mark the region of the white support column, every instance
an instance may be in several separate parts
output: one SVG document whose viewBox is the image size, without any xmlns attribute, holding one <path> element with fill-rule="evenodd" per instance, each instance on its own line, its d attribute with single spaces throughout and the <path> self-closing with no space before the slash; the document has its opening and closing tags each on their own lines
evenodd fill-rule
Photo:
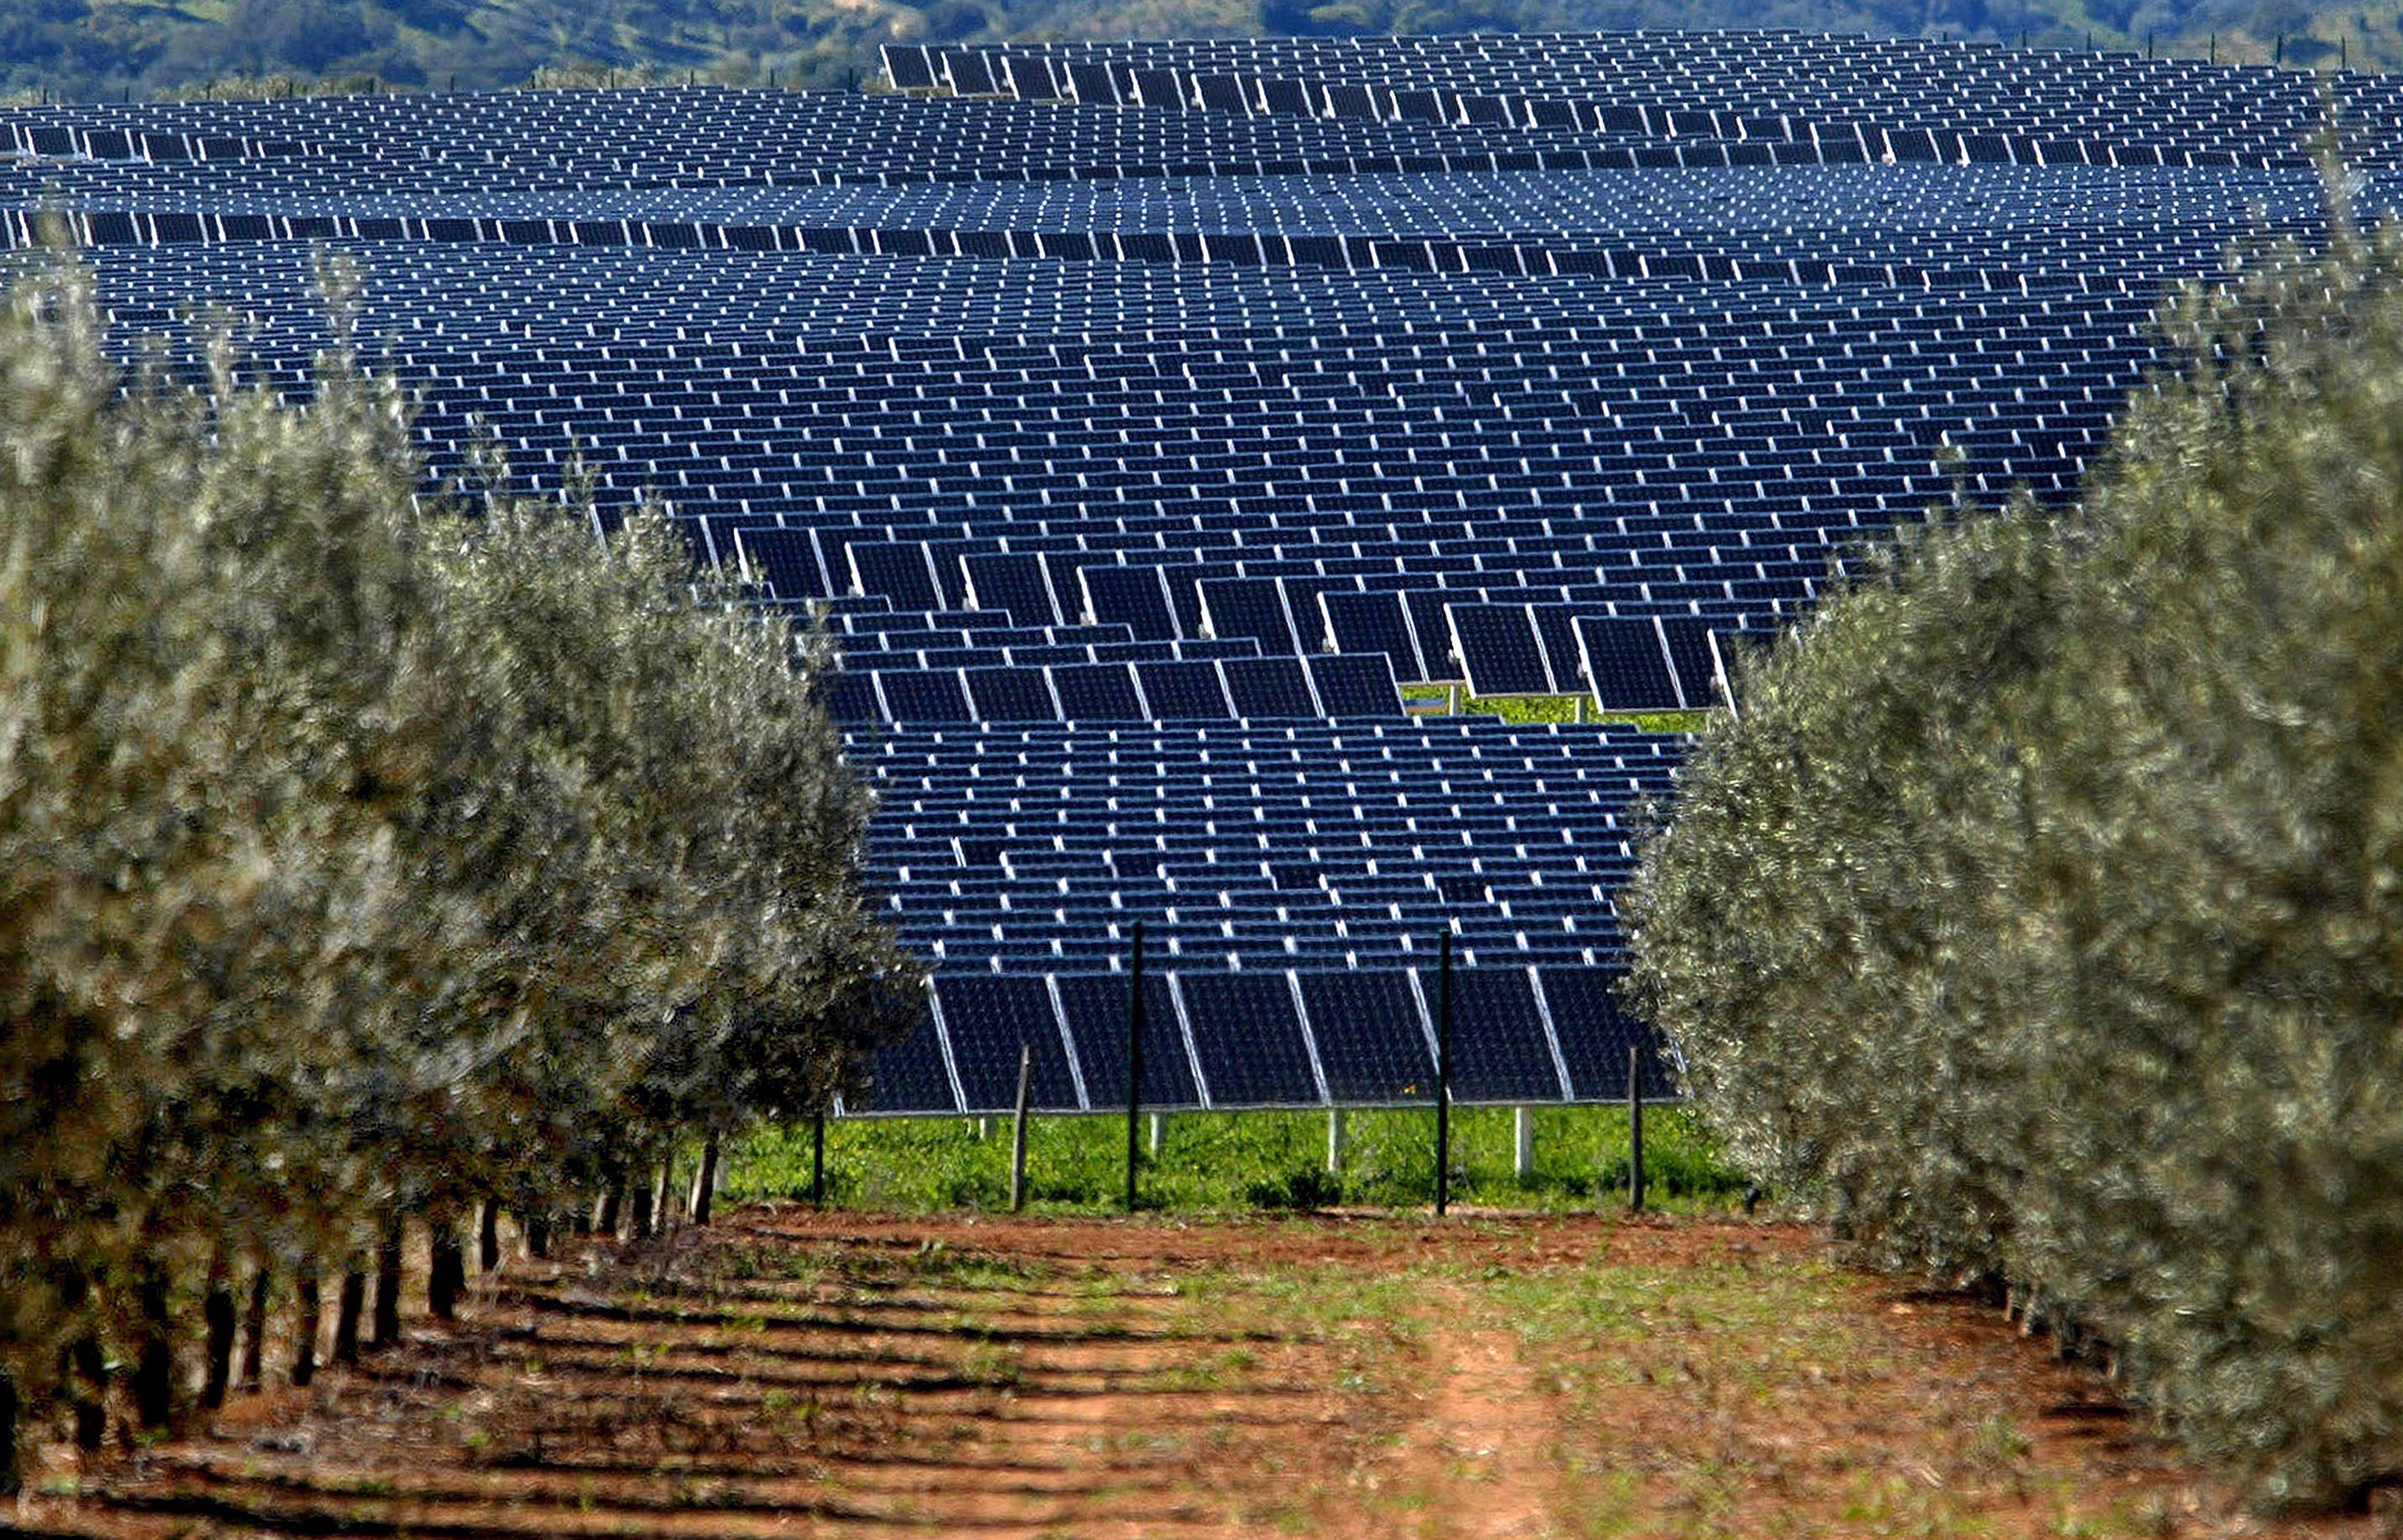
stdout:
<svg viewBox="0 0 2403 1540">
<path fill-rule="evenodd" d="M 1164 1114 L 1155 1112 L 1149 1115 L 1148 1153 L 1155 1157 L 1159 1155 L 1163 1145 L 1166 1117 Z"/>
<path fill-rule="evenodd" d="M 1535 1146 L 1533 1107 L 1521 1105 L 1514 1108 L 1514 1172 L 1517 1180 L 1522 1184 L 1532 1181 L 1534 1173 L 1534 1154 Z"/>
<path fill-rule="evenodd" d="M 1347 1145 L 1348 1133 L 1345 1111 L 1339 1108 L 1329 1110 L 1327 1117 L 1327 1170 L 1330 1175 L 1340 1175 Z"/>
</svg>

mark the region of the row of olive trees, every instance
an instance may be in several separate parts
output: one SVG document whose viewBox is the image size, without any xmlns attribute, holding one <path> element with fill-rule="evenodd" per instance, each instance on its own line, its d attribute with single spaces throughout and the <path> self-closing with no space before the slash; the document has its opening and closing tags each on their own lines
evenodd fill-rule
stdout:
<svg viewBox="0 0 2403 1540">
<path fill-rule="evenodd" d="M 432 1228 L 438 1288 L 457 1273 L 460 1224 L 476 1208 L 505 1201 L 535 1242 L 578 1194 L 644 1181 L 666 1150 L 764 1114 L 821 1107 L 910 997 L 913 970 L 860 891 L 868 795 L 847 771 L 814 684 L 827 659 L 696 578 L 664 519 L 641 514 L 602 543 L 588 509 L 512 498 L 497 483 L 425 494 L 402 399 L 334 348 L 302 405 L 254 382 L 227 345 L 192 368 L 112 364 L 89 277 L 71 260 L 47 257 L 11 289 L 0 327 L 0 1455 L 52 1427 L 97 1444 L 114 1406 L 160 1422 L 186 1393 L 174 1322 L 199 1298 L 210 1345 L 204 1400 L 221 1394 L 237 1293 L 249 1280 L 253 1353 L 271 1293 L 297 1301 L 304 1378 L 325 1278 L 341 1283 L 337 1343 L 349 1346 L 371 1264 L 387 1335 L 402 1219 Z"/>
<path fill-rule="evenodd" d="M 1890 1265 L 2012 1286 L 2058 1329 L 2096 1335 L 2162 1423 L 2272 1506 L 2327 1503 L 2403 1472 L 2403 231 L 2356 232 L 2339 219 L 2327 250 L 2258 253 L 2227 286 L 2184 294 L 2163 314 L 2188 368 L 2133 399 L 2078 508 L 2055 519 L 2025 505 L 1914 530 L 1869 574 L 1739 672 L 1738 710 L 1705 732 L 1630 896 L 1637 993 L 1690 1062 L 1689 1089 L 1746 1163 L 1813 1201 L 1865 1253 Z"/>
</svg>

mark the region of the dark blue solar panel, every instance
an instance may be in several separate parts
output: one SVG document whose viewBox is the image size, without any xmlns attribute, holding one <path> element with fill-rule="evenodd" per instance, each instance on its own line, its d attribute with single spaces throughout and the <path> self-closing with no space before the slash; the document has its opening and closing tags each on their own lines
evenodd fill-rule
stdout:
<svg viewBox="0 0 2403 1540">
<path fill-rule="evenodd" d="M 1122 663 L 1063 664 L 1049 670 L 1064 719 L 1073 722 L 1137 718 L 1145 715 L 1129 665 Z"/>
<path fill-rule="evenodd" d="M 855 543 L 848 551 L 855 589 L 860 592 L 889 596 L 896 608 L 928 610 L 942 607 L 925 548 L 920 544 Z"/>
<path fill-rule="evenodd" d="M 1372 653 L 1360 656 L 1321 655 L 1306 660 L 1323 711 L 1330 717 L 1401 715 L 1403 708 L 1391 667 L 1385 654 Z"/>
<path fill-rule="evenodd" d="M 1299 978 L 1310 1025 L 1331 1097 L 1339 1103 L 1432 1101 L 1435 1072 L 1423 1030 L 1423 1020 L 1407 974 L 1397 970 L 1301 973 Z"/>
<path fill-rule="evenodd" d="M 877 674 L 888 718 L 894 722 L 924 724 L 975 721 L 976 715 L 956 672 L 910 672 L 887 670 Z"/>
<path fill-rule="evenodd" d="M 969 1112 L 1005 1111 L 1014 1107 L 1021 1043 L 1033 1049 L 1031 1105 L 1047 1110 L 1078 1110 L 1079 1104 L 1049 985 L 1041 976 L 960 973 L 937 976 L 935 989 Z"/>
<path fill-rule="evenodd" d="M 1705 710 L 1717 703 L 1710 633 L 1714 628 L 1709 621 L 1688 617 L 1669 617 L 1662 620 L 1661 627 L 1685 707 L 1690 710 Z"/>
<path fill-rule="evenodd" d="M 1197 1055 L 1215 1105 L 1312 1104 L 1321 1103 L 1290 989 L 1282 974 L 1183 972 L 1178 978 Z"/>
<path fill-rule="evenodd" d="M 1572 623 L 1578 611 L 1574 605 L 1537 604 L 1530 606 L 1554 694 L 1575 694 L 1584 689 L 1577 645 Z"/>
<path fill-rule="evenodd" d="M 930 1013 L 924 1013 L 907 1033 L 878 1048 L 871 1058 L 868 1089 L 856 1103 L 847 1103 L 853 1110 L 869 1112 L 961 1111 L 945 1062 L 939 1028 Z"/>
<path fill-rule="evenodd" d="M 838 724 L 848 727 L 878 722 L 882 715 L 874 676 L 864 673 L 841 673 L 832 676 L 827 684 L 827 709 Z"/>
<path fill-rule="evenodd" d="M 976 553 L 965 556 L 963 562 L 969 590 L 978 609 L 1002 612 L 1015 625 L 1036 626 L 1063 624 L 1040 560 L 1030 553 Z"/>
<path fill-rule="evenodd" d="M 1040 669 L 1011 667 L 970 667 L 961 672 L 976 718 L 987 722 L 1059 720 L 1060 714 Z"/>
<path fill-rule="evenodd" d="M 1480 697 L 1549 694 L 1551 687 L 1534 625 L 1526 606 L 1465 604 L 1448 606 L 1451 635 L 1473 694 Z"/>
<path fill-rule="evenodd" d="M 1577 619 L 1576 628 L 1593 694 L 1602 710 L 1615 712 L 1660 712 L 1679 710 L 1686 704 L 1670 668 L 1658 625 L 1652 617 L 1617 618 L 1587 616 Z"/>
<path fill-rule="evenodd" d="M 1395 679 L 1417 682 L 1430 677 L 1413 640 L 1402 596 L 1396 593 L 1345 593 L 1330 591 L 1320 594 L 1319 604 L 1337 652 L 1344 654 L 1382 653 L 1390 657 Z"/>
<path fill-rule="evenodd" d="M 1464 1102 L 1509 1103 L 1561 1100 L 1563 1092 L 1544 1033 L 1531 979 L 1523 967 L 1454 967 L 1452 978 L 1452 1044 L 1455 1061 L 1451 1076 L 1453 1099 Z M 1424 970 L 1418 978 L 1431 1013 L 1438 1006 L 1438 978 L 1435 970 Z"/>
<path fill-rule="evenodd" d="M 1134 665 L 1151 717 L 1164 720 L 1225 719 L 1234 715 L 1215 664 L 1203 661 L 1154 661 Z"/>
<path fill-rule="evenodd" d="M 777 597 L 789 600 L 821 596 L 828 591 L 819 566 L 817 555 L 806 531 L 754 527 L 738 529 L 733 533 L 740 562 L 749 567 L 754 580 L 765 583 Z"/>
<path fill-rule="evenodd" d="M 1252 659 L 1229 659 L 1219 664 L 1236 716 L 1248 718 L 1319 715 L 1300 659 L 1287 656 Z"/>
<path fill-rule="evenodd" d="M 1440 589 L 1413 589 L 1403 595 L 1426 673 L 1424 682 L 1459 682 L 1466 679 L 1462 661 L 1456 654 L 1447 609 L 1454 598 Z"/>
<path fill-rule="evenodd" d="M 926 89 L 935 83 L 924 49 L 919 46 L 888 44 L 883 46 L 882 52 L 890 81 L 896 90 Z"/>
<path fill-rule="evenodd" d="M 1199 585 L 1201 601 L 1210 634 L 1220 637 L 1250 636 L 1260 642 L 1264 652 L 1291 654 L 1299 650 L 1281 593 L 1273 578 L 1220 578 L 1204 580 Z"/>
<path fill-rule="evenodd" d="M 1645 1050 L 1644 1094 L 1648 1098 L 1665 1098 L 1674 1094 L 1671 1069 L 1656 1031 L 1626 1009 L 1617 992 L 1625 970 L 1611 965 L 1555 966 L 1538 967 L 1538 976 L 1576 1098 L 1582 1100 L 1616 1100 L 1625 1097 L 1630 1046 L 1639 1046 Z"/>
<path fill-rule="evenodd" d="M 1126 624 L 1137 640 L 1166 640 L 1177 636 L 1178 631 L 1158 567 L 1144 566 L 1087 565 L 1080 572 L 1086 611 L 1097 624 Z"/>
<path fill-rule="evenodd" d="M 1097 1109 L 1125 1105 L 1127 1088 L 1127 1028 L 1128 981 L 1125 974 L 1062 975 L 1055 980 L 1091 1103 Z M 1168 979 L 1147 969 L 1145 979 L 1143 1100 L 1147 1106 L 1198 1106 L 1199 1099 Z"/>
</svg>

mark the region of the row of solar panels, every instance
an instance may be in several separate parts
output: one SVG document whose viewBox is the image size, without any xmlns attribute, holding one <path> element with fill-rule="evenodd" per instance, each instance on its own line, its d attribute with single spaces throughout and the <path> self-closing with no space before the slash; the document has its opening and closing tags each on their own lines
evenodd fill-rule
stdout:
<svg viewBox="0 0 2403 1540">
<path fill-rule="evenodd" d="M 850 257 L 959 258 L 977 261 L 1124 262 L 1557 278 L 1679 279 L 2025 292 L 2032 280 L 2021 265 L 2064 275 L 2048 287 L 2070 286 L 2080 268 L 2055 246 L 1972 235 L 1904 232 L 1892 243 L 1853 238 L 1651 239 L 1564 233 L 1524 241 L 1498 231 L 1483 238 L 1234 230 L 882 227 L 628 219 L 122 209 L 54 210 L 39 189 L 26 188 L 14 208 L 0 208 L 0 246 L 46 244 L 52 229 L 85 247 L 166 246 L 284 242 L 410 242 Z M 2188 235 L 2174 229 L 2129 231 L 2118 241 L 2146 257 L 2148 285 L 2203 268 L 2239 233 L 2264 233 L 2256 220 L 2241 230 L 2229 215 Z"/>
<path fill-rule="evenodd" d="M 1466 35 L 1410 38 L 1168 40 L 993 44 L 901 63 L 913 78 L 965 50 L 982 56 L 967 77 L 1005 90 L 1022 78 L 1031 92 L 1080 95 L 1077 67 L 1121 71 L 1279 79 L 1305 89 L 1404 89 L 1424 93 L 1507 93 L 1540 101 L 1611 101 L 1697 112 L 1730 108 L 1752 115 L 1787 110 L 1831 117 L 1895 115 L 1997 125 L 2052 126 L 2064 121 L 2100 120 L 2130 134 L 2205 125 L 2229 132 L 2260 122 L 2308 128 L 2329 100 L 2391 124 L 2403 93 L 2392 77 L 2354 73 L 2315 74 L 2177 60 L 1937 42 L 1729 31 L 1677 34 Z M 1186 104 L 1214 105 L 1197 89 Z M 1152 93 L 1161 104 L 1175 98 L 1164 89 Z"/>
<path fill-rule="evenodd" d="M 921 223 L 908 233 L 946 247 L 930 262 L 868 250 L 896 259 L 861 267 L 852 227 L 839 254 L 752 253 L 729 245 L 730 225 L 684 227 L 659 244 L 623 221 L 535 221 L 523 234 L 575 250 L 521 251 L 505 221 L 479 216 L 444 224 L 390 216 L 390 239 L 362 240 L 387 216 L 342 214 L 237 215 L 98 210 L 79 224 L 131 299 L 148 288 L 168 303 L 204 284 L 228 302 L 293 305 L 307 294 L 307 242 L 354 245 L 386 292 L 406 298 L 419 282 L 475 282 L 532 319 L 594 300 L 613 306 L 598 318 L 643 320 L 646 294 L 662 304 L 715 296 L 712 308 L 772 320 L 834 302 L 907 332 L 916 306 L 940 304 L 924 321 L 965 337 L 1045 324 L 1088 330 L 1172 301 L 1187 314 L 1157 318 L 1202 334 L 1266 309 L 1316 324 L 1411 304 L 1542 312 L 1634 298 L 1647 281 L 1840 286 L 1849 291 L 1939 285 L 1945 304 L 1976 302 L 1965 288 L 2076 290 L 2216 271 L 2228 243 L 2245 232 L 2310 234 L 2310 188 L 2294 180 L 2235 183 L 2179 176 L 2177 187 L 2121 199 L 2090 176 L 2053 189 L 1985 173 L 1955 173 L 1911 196 L 1881 196 L 1876 181 L 1750 180 L 1718 200 L 1706 174 L 1638 185 L 1588 174 L 1503 179 L 1479 193 L 1517 204 L 1507 224 L 1562 229 L 1573 214 L 1596 233 L 1462 240 L 1422 235 L 1409 268 L 1425 271 L 1434 250 L 1489 251 L 1558 253 L 1571 259 L 1562 274 L 1522 255 L 1517 264 L 1535 271 L 1496 289 L 1510 263 L 1499 257 L 1474 270 L 1468 283 L 1429 283 L 1398 267 L 1375 271 L 1391 234 L 1253 235 L 1328 261 L 1213 262 L 1209 235 L 1161 229 L 1098 232 L 1112 259 L 1063 270 L 962 253 L 961 236 L 1000 236 L 1002 257 L 1040 257 L 1046 232 L 976 224 L 1020 215 L 985 199 L 954 228 Z M 6 236 L 19 244 L 39 233 L 39 209 L 9 210 Z M 1367 205 L 1322 211 L 1330 225 L 1371 223 Z M 1011 328 L 1002 305 L 1028 308 L 1025 324 Z M 1662 294 L 1672 305 L 1710 298 Z M 1087 229 L 1085 254 L 1105 250 Z M 1965 201 L 1982 217 L 1961 223 Z M 694 250 L 724 254 L 697 263 Z"/>
<path fill-rule="evenodd" d="M 1033 667 L 991 665 L 948 669 L 873 667 L 873 654 L 853 655 L 852 668 L 834 682 L 828 708 L 844 723 L 881 721 L 906 724 L 1118 720 L 1210 720 L 1400 715 L 1402 708 L 1389 660 L 1383 655 L 1168 659 Z"/>
<path fill-rule="evenodd" d="M 2235 148 L 2202 141 L 2201 131 L 2156 126 L 2131 142 L 2114 142 L 2105 122 L 2055 119 L 2039 134 L 1814 119 L 1795 115 L 1468 92 L 1403 85 L 1347 83 L 1093 62 L 1056 62 L 1034 54 L 889 43 L 882 49 L 887 76 L 898 90 L 938 89 L 965 95 L 1005 94 L 1016 99 L 1223 113 L 1572 132 L 1681 141 L 1632 146 L 1639 165 L 1857 163 L 2298 167 L 2309 164 L 2308 147 L 2299 133 L 2272 130 Z M 1702 148 L 1709 159 L 1683 160 L 1678 151 Z"/>
<path fill-rule="evenodd" d="M 1342 651 L 1301 652 L 1284 627 L 1288 590 L 1281 579 L 1228 579 L 1203 588 L 1240 591 L 1261 610 L 1257 631 L 1230 631 L 1211 640 L 1242 644 L 1243 653 L 1215 659 L 1187 656 L 1095 658 L 1092 645 L 1035 640 L 1049 628 L 1027 628 L 847 633 L 849 670 L 835 685 L 829 706 L 845 722 L 938 723 L 1394 715 L 1400 708 L 1395 682 L 1464 683 L 1476 697 L 1590 694 L 1607 714 L 1707 710 L 1724 692 L 1711 632 L 1739 624 L 1690 616 L 1617 616 L 1576 601 L 1468 601 L 1440 588 L 1372 594 L 1320 590 L 1315 597 Z M 1065 651 L 1069 660 L 1044 666 L 1026 659 Z M 1153 645 L 1162 650 L 1189 645 L 1170 639 Z"/>
<path fill-rule="evenodd" d="M 1657 1035 L 1617 1003 L 1617 972 L 1604 966 L 1546 966 L 1453 971 L 1447 992 L 1434 969 L 1243 974 L 1146 973 L 1143 981 L 1141 1102 L 1151 1109 L 1432 1103 L 1435 1094 L 1436 1011 L 1448 1010 L 1452 1051 L 1450 1082 L 1454 1102 L 1522 1103 L 1624 1098 L 1632 1047 L 1644 1049 L 1643 1096 L 1674 1096 L 1671 1056 Z M 1104 1112 L 1127 1106 L 1132 983 L 1125 976 L 1071 974 L 997 976 L 938 973 L 921 1025 L 876 1057 L 869 1090 L 845 1104 L 845 1112 L 1005 1112 L 1014 1104 L 1021 1047 L 1032 1051 L 1031 1105 L 1042 1111 Z"/>
<path fill-rule="evenodd" d="M 1683 740 L 1595 726 L 1516 727 L 1490 719 L 1437 717 L 1397 721 L 963 727 L 854 733 L 850 751 L 880 790 L 869 855 L 907 942 L 951 968 L 1006 972 L 1103 970 L 1118 965 L 1136 919 L 1146 921 L 1158 960 L 1194 971 L 1403 966 L 1428 961 L 1438 931 L 1453 935 L 1464 965 L 1611 962 L 1619 949 L 1611 893 L 1632 866 L 1640 807 L 1668 794 Z"/>
</svg>

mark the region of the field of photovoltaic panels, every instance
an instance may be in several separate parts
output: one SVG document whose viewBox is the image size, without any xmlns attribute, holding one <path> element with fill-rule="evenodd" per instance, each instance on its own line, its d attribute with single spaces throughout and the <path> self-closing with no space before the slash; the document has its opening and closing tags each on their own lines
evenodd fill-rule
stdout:
<svg viewBox="0 0 2403 1540">
<path fill-rule="evenodd" d="M 2317 229 L 2325 200 L 2309 147 L 2330 108 L 2364 208 L 2394 206 L 2403 88 L 2387 78 L 1910 41 L 1721 34 L 891 48 L 882 94 L 656 89 L 18 108 L 0 115 L 0 217 L 18 246 L 63 214 L 124 338 L 183 336 L 205 305 L 236 312 L 261 366 L 299 383 L 328 330 L 310 276 L 320 246 L 357 257 L 372 365 L 410 383 L 434 473 L 458 472 L 479 432 L 537 489 L 590 475 L 604 517 L 648 494 L 670 502 L 700 557 L 738 568 L 773 606 L 823 606 L 847 664 L 833 700 L 856 762 L 882 789 L 872 866 L 904 938 L 937 965 L 933 1011 L 850 1111 L 976 1111 L 1007 1105 L 1028 1043 L 1038 1108 L 1122 1105 L 1130 950 L 1145 925 L 1146 1102 L 1215 1107 L 1409 1103 L 1431 1094 L 1438 936 L 1451 933 L 1456 1097 L 1516 1103 L 1620 1097 L 1645 1028 L 1619 1010 L 1614 903 L 1646 806 L 1671 791 L 1682 741 L 1628 727 L 1408 715 L 1401 686 L 1453 683 L 1478 696 L 1589 695 L 1608 714 L 1707 708 L 1732 647 L 1803 610 L 1865 540 L 1954 498 L 2066 500 L 2158 352 L 2148 319 L 2168 284 L 2223 272 L 2238 242 Z"/>
</svg>

